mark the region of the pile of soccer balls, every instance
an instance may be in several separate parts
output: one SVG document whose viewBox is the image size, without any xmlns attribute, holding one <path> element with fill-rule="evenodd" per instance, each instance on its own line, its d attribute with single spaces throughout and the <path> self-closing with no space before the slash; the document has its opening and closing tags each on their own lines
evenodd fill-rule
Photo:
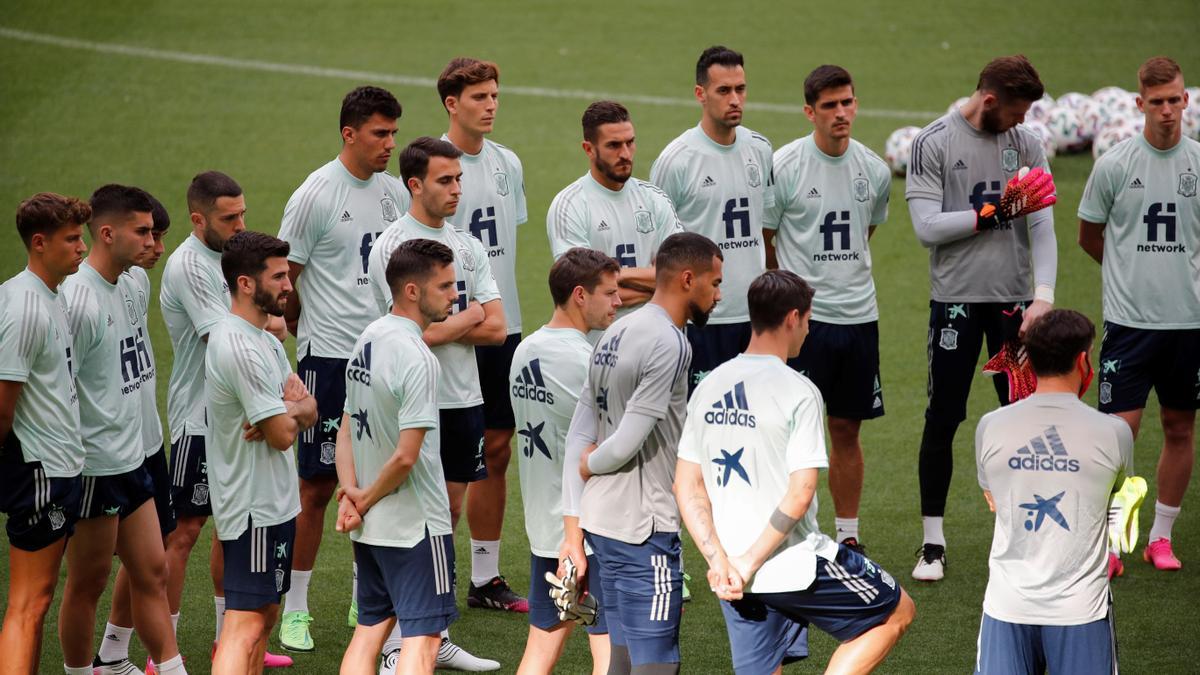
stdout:
<svg viewBox="0 0 1200 675">
<path fill-rule="evenodd" d="M 1114 86 L 1100 88 L 1090 96 L 1075 92 L 1066 93 L 1056 99 L 1048 94 L 1032 104 L 1025 118 L 1024 126 L 1040 138 L 1047 158 L 1052 159 L 1058 154 L 1080 153 L 1090 148 L 1094 158 L 1098 158 L 1117 144 L 1144 131 L 1144 115 L 1137 109 L 1136 94 Z M 884 157 L 896 176 L 906 176 L 912 141 L 920 131 L 920 127 L 906 126 L 894 131 L 886 141 Z M 1182 118 L 1182 131 L 1185 136 L 1200 140 L 1200 86 L 1187 89 L 1190 100 Z M 968 99 L 964 96 L 953 103 L 948 110 L 960 108 Z"/>
</svg>

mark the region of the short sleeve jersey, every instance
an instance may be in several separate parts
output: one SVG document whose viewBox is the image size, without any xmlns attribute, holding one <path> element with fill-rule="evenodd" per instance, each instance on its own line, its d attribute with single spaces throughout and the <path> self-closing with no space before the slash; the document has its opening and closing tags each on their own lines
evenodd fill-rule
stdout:
<svg viewBox="0 0 1200 675">
<path fill-rule="evenodd" d="M 729 556 L 746 552 L 756 540 L 787 491 L 790 473 L 803 469 L 828 469 L 824 432 L 824 412 L 821 394 L 814 384 L 775 356 L 742 354 L 716 368 L 697 387 L 689 403 L 687 417 L 679 447 L 679 459 L 700 465 L 711 504 L 716 533 Z M 816 556 L 835 560 L 838 546 L 818 528 L 816 494 L 805 513 L 777 549 L 757 571 L 748 590 L 757 594 L 796 591 L 808 588 L 815 578 Z"/>
<path fill-rule="evenodd" d="M 447 494 L 440 456 L 437 397 L 438 361 L 423 341 L 421 328 L 413 321 L 389 313 L 370 324 L 355 345 L 347 368 L 345 412 L 349 421 L 357 484 L 364 488 L 376 480 L 384 466 L 396 451 L 401 431 L 418 428 L 425 431 L 419 454 L 408 475 L 398 488 L 375 504 L 364 517 L 363 526 L 350 534 L 352 540 L 370 545 L 409 548 L 421 542 L 427 534 L 438 536 L 452 533 Z"/>
<path fill-rule="evenodd" d="M 141 324 L 144 328 L 144 347 L 149 358 L 148 367 L 143 369 L 141 389 L 142 409 L 142 437 L 145 456 L 150 457 L 162 449 L 163 439 L 162 425 L 158 410 L 157 393 L 156 362 L 150 334 L 148 309 L 150 300 L 151 282 L 145 269 L 135 266 L 125 272 L 136 282 L 136 295 L 134 299 L 135 310 L 141 318 Z"/>
<path fill-rule="evenodd" d="M 64 295 L 50 290 L 39 277 L 27 268 L 0 286 L 0 380 L 23 383 L 15 408 L 12 430 L 20 442 L 24 462 L 40 462 L 46 476 L 58 478 L 79 476 L 83 469 L 85 455 L 79 429 L 79 407 L 73 363 L 73 347 Z"/>
<path fill-rule="evenodd" d="M 141 424 L 144 414 L 141 388 L 154 373 L 153 362 L 146 346 L 146 325 L 136 306 L 139 284 L 127 273 L 122 273 L 115 284 L 107 282 L 85 259 L 77 273 L 67 278 L 63 285 L 74 344 L 73 353 L 79 397 L 81 435 L 86 456 L 83 472 L 84 476 L 106 476 L 124 473 L 138 468 L 146 458 Z"/>
<path fill-rule="evenodd" d="M 209 425 L 206 436 L 206 449 L 214 519 L 218 538 L 225 541 L 237 539 L 246 529 L 250 518 L 256 528 L 282 524 L 295 517 L 300 512 L 298 484 L 293 448 L 278 452 L 263 440 L 247 441 L 243 436 L 243 421 L 253 425 L 276 415 L 287 414 L 282 397 L 284 384 L 292 372 L 282 344 L 268 333 L 233 314 L 227 314 L 211 331 L 206 355 L 205 386 L 207 403 L 213 423 Z"/>
<path fill-rule="evenodd" d="M 160 303 L 163 316 L 173 348 L 173 363 L 168 383 L 167 418 L 172 443 L 184 435 L 204 435 L 207 424 L 204 388 L 206 339 L 211 328 L 229 313 L 230 293 L 221 271 L 220 254 L 210 249 L 193 235 L 189 235 L 169 257 L 161 278 Z"/>
<path fill-rule="evenodd" d="M 1200 198 L 1197 185 L 1200 174 L 1200 143 L 1185 137 L 1170 150 L 1162 151 L 1152 147 L 1141 134 L 1121 143 L 1097 160 L 1086 186 L 1078 212 L 1079 219 L 1106 225 L 1102 269 L 1104 319 L 1125 326 L 1143 329 L 1200 329 Z"/>
<path fill-rule="evenodd" d="M 463 312 L 472 300 L 484 304 L 502 298 L 492 273 L 486 251 L 479 240 L 448 224 L 438 228 L 429 228 L 407 213 L 380 237 L 372 251 L 369 269 L 371 288 L 378 314 L 386 314 L 391 308 L 391 292 L 385 277 L 386 265 L 393 251 L 402 243 L 410 239 L 421 238 L 437 241 L 449 247 L 454 255 L 454 266 L 458 289 L 458 299 L 452 308 L 452 313 Z M 438 400 L 439 407 L 450 409 L 472 407 L 483 403 L 477 366 L 473 345 L 451 342 L 431 349 L 441 365 Z"/>
<path fill-rule="evenodd" d="M 462 170 L 462 193 L 456 213 L 445 220 L 460 230 L 473 236 L 483 244 L 498 286 L 505 311 L 507 334 L 521 334 L 522 321 L 516 275 L 517 227 L 528 220 L 522 164 L 515 153 L 503 145 L 484 139 L 483 147 L 478 155 L 463 154 L 460 159 Z M 449 142 L 449 138 L 443 135 L 442 140 Z"/>
<path fill-rule="evenodd" d="M 591 354 L 587 382 L 583 390 L 596 414 L 597 445 L 614 433 L 625 413 L 639 413 L 659 420 L 633 457 L 615 472 L 593 476 L 585 484 L 581 500 L 581 527 L 589 532 L 633 544 L 643 543 L 653 532 L 678 532 L 679 514 L 672 490 L 679 438 L 687 405 L 687 371 L 691 361 L 691 348 L 685 336 L 660 305 L 649 303 L 616 321 L 601 336 Z"/>
<path fill-rule="evenodd" d="M 774 153 L 775 207 L 768 212 L 763 228 L 777 231 L 774 242 L 780 267 L 800 275 L 816 290 L 812 305 L 813 318 L 826 323 L 855 324 L 878 320 L 878 314 L 870 248 L 868 242 L 870 228 L 884 223 L 887 219 L 891 182 L 890 168 L 876 154 L 857 141 L 851 140 L 846 152 L 837 157 L 825 155 L 810 135 L 788 144 Z"/>
<path fill-rule="evenodd" d="M 650 182 L 660 187 L 671 198 L 684 230 L 701 234 L 715 242 L 724 254 L 722 293 L 724 299 L 715 308 L 709 320 L 712 325 L 746 322 L 749 318 L 746 296 L 750 283 L 765 270 L 765 253 L 762 240 L 762 230 L 765 213 L 774 206 L 772 146 L 765 137 L 744 127 L 737 127 L 735 142 L 727 147 L 710 139 L 699 126 L 686 131 L 666 146 L 651 168 Z"/>
<path fill-rule="evenodd" d="M 345 360 L 363 329 L 378 316 L 367 289 L 369 253 L 378 236 L 408 210 L 410 199 L 408 192 L 398 180 L 385 172 L 376 173 L 366 180 L 355 178 L 337 157 L 311 174 L 293 194 L 285 208 L 278 236 L 290 244 L 289 261 L 305 266 L 297 284 L 302 306 L 297 332 L 297 354 L 302 358 L 308 355 Z"/>
<path fill-rule="evenodd" d="M 995 525 L 989 561 L 990 572 L 983 608 L 990 617 L 1012 623 L 1050 625 L 1079 625 L 1104 618 L 1108 612 L 1107 548 L 1107 513 L 1111 494 L 1121 475 L 1132 475 L 1133 434 L 1125 421 L 1090 408 L 1072 394 L 1038 394 L 983 416 L 976 430 L 976 454 L 979 486 L 991 492 L 995 505 Z"/>
<path fill-rule="evenodd" d="M 516 420 L 519 473 L 527 534 L 533 555 L 555 558 L 563 541 L 562 482 L 566 437 L 579 395 L 585 383 L 592 346 L 584 334 L 575 329 L 543 327 L 521 341 L 514 355 L 509 375 L 510 397 Z"/>
<path fill-rule="evenodd" d="M 1033 132 L 1020 125 L 998 134 L 978 130 L 969 123 L 957 109 L 924 128 L 913 141 L 906 186 L 906 199 L 928 199 L 940 203 L 942 212 L 979 211 L 986 203 L 998 203 L 1005 185 L 1023 167 L 1049 169 L 1040 141 Z M 1002 228 L 930 247 L 931 298 L 941 302 L 1017 302 L 1031 299 L 1033 290 L 1030 234 L 1027 218 L 1018 218 Z"/>
</svg>

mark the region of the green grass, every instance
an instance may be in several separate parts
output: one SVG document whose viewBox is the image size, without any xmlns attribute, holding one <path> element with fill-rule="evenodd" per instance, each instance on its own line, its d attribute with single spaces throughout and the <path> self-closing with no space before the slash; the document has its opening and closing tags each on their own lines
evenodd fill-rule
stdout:
<svg viewBox="0 0 1200 675">
<path fill-rule="evenodd" d="M 862 109 L 854 135 L 879 152 L 891 129 L 925 122 L 973 87 L 979 68 L 992 56 L 1023 51 L 1037 65 L 1052 95 L 1115 84 L 1133 89 L 1138 64 L 1158 52 L 1173 55 L 1192 78 L 1200 78 L 1200 6 L 1193 1 L 1010 3 L 979 9 L 956 3 L 771 3 L 663 2 L 563 3 L 529 0 L 504 3 L 230 2 L 27 2 L 8 0 L 0 27 L 91 41 L 231 58 L 433 78 L 452 55 L 469 54 L 496 60 L 503 70 L 502 88 L 522 86 L 689 99 L 695 58 L 703 47 L 721 41 L 745 52 L 751 89 L 746 124 L 782 145 L 810 128 L 796 112 L 754 109 L 754 101 L 798 105 L 805 73 L 822 62 L 840 63 L 854 73 Z M 338 152 L 336 119 L 340 97 L 362 79 L 270 72 L 40 44 L 0 36 L 0 205 L 12 214 L 20 200 L 42 189 L 84 196 L 104 182 L 139 184 L 160 198 L 175 218 L 169 250 L 188 234 L 183 192 L 194 173 L 215 167 L 237 178 L 247 192 L 249 227 L 275 233 L 286 199 L 306 175 Z M 861 530 L 872 556 L 904 583 L 918 605 L 918 618 L 882 672 L 962 672 L 972 667 L 992 522 L 973 478 L 971 432 L 978 417 L 996 404 L 990 384 L 978 377 L 956 449 L 958 463 L 948 507 L 949 577 L 941 585 L 919 586 L 907 576 L 920 538 L 916 461 L 924 404 L 928 258 L 913 236 L 898 180 L 893 183 L 892 215 L 872 242 L 879 295 L 886 418 L 864 425 L 867 468 Z M 520 276 L 526 333 L 549 317 L 544 212 L 555 194 L 587 169 L 578 144 L 583 98 L 551 98 L 510 92 L 503 97 L 495 139 L 518 151 L 525 166 L 530 220 L 520 231 Z M 1200 526 L 1194 485 L 1175 535 L 1186 568 L 1177 574 L 1158 574 L 1133 558 L 1114 589 L 1122 664 L 1126 672 L 1183 673 L 1200 661 L 1196 637 Z M 310 591 L 317 652 L 297 656 L 297 672 L 334 673 L 349 635 L 344 620 L 349 591 L 350 544 L 330 524 Z M 1058 303 L 1100 319 L 1100 272 L 1075 244 L 1075 211 L 1091 163 L 1090 156 L 1057 158 Z M 683 671 L 712 674 L 731 670 L 724 626 L 713 596 L 699 583 L 682 622 Z M 452 630 L 458 644 L 516 669 L 527 633 L 524 617 L 466 609 Z M 205 546 L 191 560 L 179 638 L 191 672 L 207 672 L 213 618 Z M 630 104 L 640 144 L 634 171 L 643 178 L 661 147 L 699 118 L 696 106 Z M 432 87 L 397 84 L 385 81 L 404 105 L 400 139 L 444 132 L 445 118 Z M 528 559 L 514 465 L 507 513 L 502 568 L 517 589 L 528 588 Z M 1163 435 L 1152 403 L 1135 454 L 1139 474 L 1152 477 Z M 0 235 L 0 279 L 22 268 L 25 255 L 12 225 Z M 152 331 L 161 369 L 160 398 L 164 398 L 171 345 L 155 308 Z M 57 672 L 62 659 L 55 636 L 56 608 L 49 618 L 41 672 Z M 813 636 L 813 662 L 789 667 L 790 672 L 817 671 L 836 645 L 825 636 Z M 577 638 L 568 647 L 560 671 L 583 672 L 589 667 L 584 639 Z M 470 567 L 464 531 L 458 544 L 462 580 Z M 687 567 L 698 573 L 704 564 L 688 543 Z M 882 110 L 919 111 L 912 117 L 882 117 Z M 826 507 L 820 518 L 831 532 L 832 512 Z M 1148 530 L 1153 507 L 1146 506 L 1141 523 Z"/>
</svg>

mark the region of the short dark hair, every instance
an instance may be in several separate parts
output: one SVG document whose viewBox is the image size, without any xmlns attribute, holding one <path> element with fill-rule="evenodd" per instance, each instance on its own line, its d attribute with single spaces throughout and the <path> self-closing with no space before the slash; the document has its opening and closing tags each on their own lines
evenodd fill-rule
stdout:
<svg viewBox="0 0 1200 675">
<path fill-rule="evenodd" d="M 244 230 L 235 234 L 226 241 L 221 258 L 221 267 L 224 278 L 229 287 L 231 294 L 236 295 L 237 277 L 248 276 L 256 278 L 266 269 L 267 258 L 280 257 L 286 258 L 290 251 L 290 245 L 285 241 L 264 233 L 248 230 Z"/>
<path fill-rule="evenodd" d="M 552 301 L 556 307 L 562 307 L 569 299 L 575 287 L 582 287 L 589 293 L 593 292 L 605 274 L 620 274 L 620 266 L 616 260 L 597 250 L 580 247 L 574 247 L 565 252 L 552 266 L 549 273 L 549 284 Z"/>
<path fill-rule="evenodd" d="M 731 67 L 744 66 L 743 54 L 721 45 L 715 45 L 704 50 L 697 61 L 696 70 L 696 85 L 705 86 L 709 81 L 708 71 L 711 66 L 716 65 Z"/>
<path fill-rule="evenodd" d="M 1167 56 L 1157 56 L 1149 59 L 1141 65 L 1138 71 L 1139 91 L 1143 91 L 1147 88 L 1171 83 L 1178 77 L 1182 75 L 1182 71 L 1177 62 Z"/>
<path fill-rule="evenodd" d="M 500 78 L 498 66 L 492 62 L 480 60 L 468 57 L 456 57 L 450 61 L 439 76 L 436 84 L 440 102 L 445 108 L 445 100 L 450 96 L 460 97 L 464 89 L 468 86 L 494 80 L 499 84 Z"/>
<path fill-rule="evenodd" d="M 127 216 L 132 213 L 153 213 L 154 203 L 151 196 L 143 190 L 136 187 L 117 184 L 107 184 L 95 190 L 88 201 L 92 211 L 92 216 L 89 222 L 89 227 L 113 217 Z"/>
<path fill-rule="evenodd" d="M 694 232 L 680 232 L 669 236 L 660 245 L 655 260 L 656 280 L 663 279 L 688 269 L 698 274 L 709 271 L 712 267 L 713 257 L 723 260 L 723 254 L 720 248 L 708 238 Z"/>
<path fill-rule="evenodd" d="M 760 274 L 749 286 L 747 298 L 751 325 L 753 333 L 758 334 L 775 329 L 782 325 L 787 315 L 794 309 L 802 316 L 811 308 L 814 289 L 800 276 L 790 271 L 779 269 L 773 269 Z"/>
<path fill-rule="evenodd" d="M 442 243 L 428 239 L 419 238 L 404 241 L 393 251 L 388 260 L 385 271 L 385 279 L 393 295 L 409 280 L 424 281 L 432 274 L 435 268 L 452 264 L 454 259 L 452 250 Z"/>
<path fill-rule="evenodd" d="M 82 225 L 90 221 L 92 213 L 90 205 L 80 199 L 49 192 L 40 192 L 22 201 L 17 210 L 15 219 L 18 232 L 27 250 L 31 247 L 33 236 L 37 234 L 48 236 L 69 225 Z"/>
<path fill-rule="evenodd" d="M 393 120 L 399 119 L 402 114 L 402 107 L 392 93 L 384 89 L 373 86 L 360 86 L 347 93 L 342 102 L 339 123 L 339 130 L 346 127 L 358 129 L 376 113 Z"/>
<path fill-rule="evenodd" d="M 621 104 L 614 101 L 602 100 L 590 104 L 585 110 L 582 117 L 583 138 L 591 143 L 596 141 L 599 127 L 605 124 L 619 123 L 631 121 L 628 110 Z"/>
<path fill-rule="evenodd" d="M 155 232 L 165 232 L 170 226 L 170 219 L 169 214 L 160 201 L 152 195 L 149 195 L 153 207 L 151 212 L 153 221 L 152 230 Z"/>
<path fill-rule="evenodd" d="M 446 141 L 426 136 L 422 136 L 412 141 L 401 153 L 399 159 L 399 165 L 401 177 L 407 187 L 408 180 L 415 177 L 422 180 L 426 177 L 430 157 L 442 157 L 453 159 L 461 158 L 462 152 L 451 143 Z"/>
<path fill-rule="evenodd" d="M 195 175 L 187 191 L 187 204 L 190 212 L 207 214 L 212 211 L 217 200 L 222 197 L 237 197 L 243 194 L 242 188 L 236 181 L 226 174 L 216 171 L 206 171 Z"/>
<path fill-rule="evenodd" d="M 1031 102 L 1041 99 L 1046 91 L 1038 73 L 1029 60 L 1023 55 L 998 57 L 987 64 L 980 73 L 976 90 L 986 90 L 992 92 L 1003 102 L 1018 100 Z"/>
<path fill-rule="evenodd" d="M 853 81 L 849 72 L 840 66 L 826 64 L 819 66 L 808 75 L 804 82 L 804 94 L 805 102 L 809 105 L 814 105 L 822 92 L 828 89 L 851 86 L 853 92 Z"/>
<path fill-rule="evenodd" d="M 1095 335 L 1095 326 L 1084 314 L 1071 309 L 1053 309 L 1035 320 L 1026 330 L 1023 341 L 1032 368 L 1037 376 L 1050 376 L 1067 374 L 1072 371 L 1076 357 L 1091 348 Z"/>
</svg>

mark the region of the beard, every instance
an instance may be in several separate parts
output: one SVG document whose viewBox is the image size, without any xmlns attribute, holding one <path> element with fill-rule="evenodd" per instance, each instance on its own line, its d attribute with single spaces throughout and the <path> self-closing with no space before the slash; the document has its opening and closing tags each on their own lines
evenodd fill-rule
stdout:
<svg viewBox="0 0 1200 675">
<path fill-rule="evenodd" d="M 206 227 L 204 233 L 204 242 L 208 248 L 219 253 L 223 252 L 226 239 L 222 238 L 212 227 Z"/>
<path fill-rule="evenodd" d="M 418 309 L 422 316 L 430 323 L 440 322 L 446 320 L 450 314 L 451 306 L 446 306 L 440 307 L 427 301 L 426 297 L 423 293 L 418 302 Z"/>
<path fill-rule="evenodd" d="M 700 306 L 693 302 L 689 302 L 688 307 L 688 318 L 692 324 L 698 327 L 704 327 L 717 303 L 715 303 L 706 310 L 702 310 Z"/>
<path fill-rule="evenodd" d="M 280 317 L 284 315 L 284 311 L 287 301 L 287 294 L 284 293 L 274 296 L 260 287 L 256 287 L 252 299 L 255 305 L 264 312 L 270 315 Z"/>
<path fill-rule="evenodd" d="M 605 162 L 597 157 L 596 162 L 597 169 L 607 178 L 622 185 L 628 181 L 632 174 L 632 163 L 627 164 L 628 172 L 623 175 L 617 173 L 616 165 Z"/>
<path fill-rule="evenodd" d="M 982 115 L 981 122 L 982 129 L 988 133 L 997 134 L 1001 133 L 1006 130 L 1001 124 L 999 111 L 996 109 L 991 110 L 985 110 Z"/>
</svg>

